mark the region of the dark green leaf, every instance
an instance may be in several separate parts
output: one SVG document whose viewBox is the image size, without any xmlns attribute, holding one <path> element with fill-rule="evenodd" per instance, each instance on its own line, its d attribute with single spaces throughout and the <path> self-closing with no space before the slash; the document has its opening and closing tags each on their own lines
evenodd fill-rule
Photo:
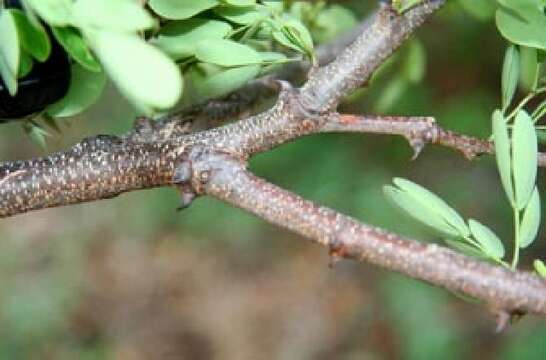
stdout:
<svg viewBox="0 0 546 360">
<path fill-rule="evenodd" d="M 39 61 L 44 62 L 49 56 L 51 49 L 51 44 L 48 36 L 44 28 L 40 24 L 36 25 L 31 22 L 23 11 L 16 9 L 11 10 L 15 20 L 19 36 L 19 41 L 22 49 Z"/>
<path fill-rule="evenodd" d="M 32 70 L 33 66 L 33 61 L 31 56 L 25 52 L 21 52 L 20 61 L 19 72 L 17 78 L 22 78 L 29 74 Z"/>
<path fill-rule="evenodd" d="M 70 27 L 53 27 L 52 32 L 54 36 L 72 58 L 78 63 L 90 71 L 100 72 L 102 68 L 99 62 L 95 58 L 91 52 L 87 44 L 77 29 Z"/>
</svg>

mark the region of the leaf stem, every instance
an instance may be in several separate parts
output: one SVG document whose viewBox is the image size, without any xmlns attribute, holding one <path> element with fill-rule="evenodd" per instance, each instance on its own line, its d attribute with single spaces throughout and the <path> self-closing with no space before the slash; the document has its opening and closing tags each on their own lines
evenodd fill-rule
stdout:
<svg viewBox="0 0 546 360">
<path fill-rule="evenodd" d="M 514 117 L 515 117 L 518 112 L 532 99 L 537 95 L 542 94 L 540 93 L 546 92 L 546 87 L 541 87 L 531 92 L 520 101 L 520 102 L 506 118 L 507 122 Z"/>
<path fill-rule="evenodd" d="M 519 259 L 520 237 L 519 239 L 520 227 L 520 211 L 515 207 L 513 208 L 514 212 L 514 250 L 513 257 L 511 265 L 511 267 L 514 271 L 516 269 Z"/>
</svg>

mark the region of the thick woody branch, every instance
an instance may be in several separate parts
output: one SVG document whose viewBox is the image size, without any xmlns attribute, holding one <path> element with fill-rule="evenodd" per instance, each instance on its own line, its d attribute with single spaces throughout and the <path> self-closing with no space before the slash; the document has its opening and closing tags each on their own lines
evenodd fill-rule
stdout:
<svg viewBox="0 0 546 360">
<path fill-rule="evenodd" d="M 194 159 L 193 165 L 197 174 L 207 173 L 204 184 L 196 180 L 196 185 L 200 192 L 213 196 L 252 213 L 272 223 L 288 229 L 329 248 L 332 256 L 369 262 L 390 270 L 397 271 L 414 278 L 422 280 L 449 290 L 474 297 L 486 303 L 490 309 L 500 314 L 513 314 L 532 313 L 546 315 L 546 280 L 527 272 L 514 272 L 502 267 L 476 260 L 434 244 L 423 244 L 365 224 L 328 208 L 319 206 L 253 175 L 246 170 L 240 161 L 233 160 L 222 154 L 204 154 Z M 201 175 L 197 179 L 204 179 Z"/>
<path fill-rule="evenodd" d="M 244 168 L 249 157 L 306 135 L 324 132 L 370 132 L 404 135 L 418 151 L 425 143 L 436 143 L 460 150 L 468 157 L 494 150 L 489 142 L 456 134 L 442 129 L 428 118 L 412 118 L 410 122 L 399 118 L 369 118 L 336 114 L 335 107 L 346 95 L 367 81 L 384 60 L 424 21 L 446 0 L 428 0 L 400 16 L 386 4 L 371 18 L 356 41 L 326 66 L 312 69 L 307 82 L 299 89 L 292 88 L 288 83 L 280 82 L 281 92 L 275 105 L 269 110 L 225 126 L 195 131 L 195 125 L 204 112 L 187 113 L 156 122 L 140 118 L 133 130 L 123 137 L 100 136 L 82 141 L 67 152 L 54 154 L 46 158 L 0 163 L 0 218 L 40 209 L 114 197 L 124 192 L 158 186 L 177 186 L 182 192 L 182 206 L 187 206 L 196 195 L 203 194 L 214 196 L 329 247 L 332 255 L 368 261 L 451 290 L 476 297 L 498 312 L 505 314 L 525 313 L 546 314 L 546 282 L 529 273 L 512 271 L 477 261 L 435 245 L 424 245 L 366 225 L 332 210 L 314 204 L 251 175 Z M 220 108 L 218 113 L 225 114 L 237 108 Z"/>
</svg>

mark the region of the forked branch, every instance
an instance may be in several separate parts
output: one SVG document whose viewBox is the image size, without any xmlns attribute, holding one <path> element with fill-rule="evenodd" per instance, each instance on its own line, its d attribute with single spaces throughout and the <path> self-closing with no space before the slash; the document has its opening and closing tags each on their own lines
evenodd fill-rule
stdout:
<svg viewBox="0 0 546 360">
<path fill-rule="evenodd" d="M 188 206 L 196 195 L 210 195 L 232 204 L 329 247 L 332 255 L 367 261 L 478 299 L 501 314 L 546 313 L 546 281 L 529 272 L 514 272 L 467 257 L 436 245 L 424 245 L 366 225 L 327 208 L 321 207 L 257 178 L 246 171 L 246 163 L 251 156 L 304 136 L 322 132 L 369 132 L 404 135 L 418 152 L 425 143 L 435 143 L 460 150 L 469 158 L 481 153 L 490 153 L 494 150 L 489 142 L 460 135 L 441 129 L 429 118 L 382 118 L 337 114 L 336 107 L 345 96 L 368 80 L 372 74 L 445 0 L 428 0 L 399 16 L 386 4 L 362 27 L 363 33 L 333 61 L 322 67 L 312 69 L 307 82 L 299 90 L 282 81 L 279 98 L 272 108 L 261 113 L 221 127 L 196 131 L 194 124 L 203 113 L 187 113 L 159 122 L 143 119 L 138 120 L 133 130 L 123 137 L 100 136 L 85 140 L 66 152 L 38 159 L 0 163 L 0 217 L 6 217 L 34 210 L 114 197 L 124 192 L 159 186 L 177 186 L 182 192 L 182 206 Z M 541 165 L 546 164 L 542 155 Z"/>
</svg>

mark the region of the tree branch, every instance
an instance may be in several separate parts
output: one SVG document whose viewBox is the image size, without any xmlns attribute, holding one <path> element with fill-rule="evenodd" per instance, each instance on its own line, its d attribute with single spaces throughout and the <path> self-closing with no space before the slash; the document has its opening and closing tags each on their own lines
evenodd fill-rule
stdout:
<svg viewBox="0 0 546 360">
<path fill-rule="evenodd" d="M 384 268 L 402 273 L 409 276 L 455 292 L 471 296 L 482 301 L 495 312 L 514 314 L 530 313 L 546 315 L 546 280 L 542 280 L 532 273 L 514 271 L 471 258 L 434 244 L 423 244 L 365 224 L 328 208 L 319 206 L 253 175 L 245 169 L 245 164 L 222 154 L 200 153 L 193 158 L 193 186 L 201 193 L 208 194 L 256 215 L 272 223 L 288 229 L 329 248 L 331 256 L 369 262 Z"/>
<path fill-rule="evenodd" d="M 68 151 L 37 159 L 0 163 L 0 218 L 39 209 L 115 197 L 123 192 L 158 186 L 178 186 L 182 195 L 182 206 L 188 206 L 196 195 L 211 195 L 247 210 L 265 219 L 329 246 L 333 255 L 368 261 L 451 290 L 479 298 L 500 313 L 546 313 L 546 281 L 530 273 L 511 271 L 472 259 L 436 245 L 423 245 L 366 225 L 329 209 L 314 204 L 251 175 L 245 169 L 248 157 L 307 135 L 321 132 L 346 131 L 388 133 L 406 136 L 415 148 L 427 142 L 442 144 L 463 151 L 467 156 L 492 151 L 492 144 L 441 129 L 428 118 L 404 122 L 399 118 L 371 118 L 341 115 L 334 111 L 342 98 L 367 81 L 384 60 L 426 19 L 446 0 L 429 0 L 400 15 L 384 4 L 369 21 L 356 41 L 326 66 L 312 69 L 304 86 L 298 90 L 280 81 L 281 91 L 276 104 L 269 110 L 225 126 L 193 132 L 195 121 L 204 114 L 199 111 L 154 122 L 148 119 L 139 119 L 132 131 L 122 137 L 100 136 L 84 140 Z"/>
<path fill-rule="evenodd" d="M 414 150 L 414 158 L 418 156 L 426 144 L 435 144 L 450 148 L 463 154 L 467 159 L 471 160 L 480 155 L 485 154 L 494 154 L 494 144 L 490 141 L 456 133 L 452 131 L 444 129 L 437 124 L 433 117 L 411 116 L 381 116 L 367 115 L 363 116 L 357 115 L 339 115 L 333 116 L 318 130 L 325 133 L 338 132 L 375 133 L 377 134 L 400 135 L 406 138 Z M 538 166 L 542 167 L 546 166 L 546 153 L 538 153 Z"/>
</svg>

